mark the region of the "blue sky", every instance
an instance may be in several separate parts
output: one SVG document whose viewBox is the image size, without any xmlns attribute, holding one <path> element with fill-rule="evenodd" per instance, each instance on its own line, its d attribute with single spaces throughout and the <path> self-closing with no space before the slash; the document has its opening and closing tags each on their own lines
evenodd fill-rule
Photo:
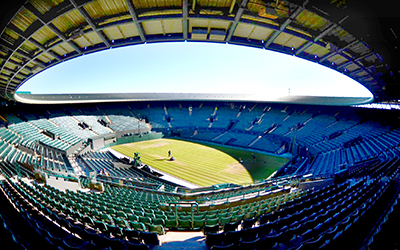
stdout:
<svg viewBox="0 0 400 250">
<path fill-rule="evenodd" d="M 111 49 L 78 57 L 47 69 L 27 81 L 18 91 L 30 91 L 34 94 L 81 93 L 132 93 L 136 92 L 161 93 L 238 93 L 272 95 L 288 95 L 290 90 L 290 95 L 335 96 L 353 96 L 372 97 L 371 93 L 364 87 L 345 75 L 318 64 L 307 61 L 300 58 L 271 51 L 234 45 L 209 43 L 185 42 L 175 42 L 173 43 L 154 43 Z"/>
</svg>

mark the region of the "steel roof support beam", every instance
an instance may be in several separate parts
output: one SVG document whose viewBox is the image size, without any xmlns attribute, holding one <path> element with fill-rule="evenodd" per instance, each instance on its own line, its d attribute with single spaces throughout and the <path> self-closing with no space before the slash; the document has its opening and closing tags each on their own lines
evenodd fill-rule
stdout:
<svg viewBox="0 0 400 250">
<path fill-rule="evenodd" d="M 248 2 L 248 0 L 242 0 L 242 1 L 238 10 L 236 13 L 234 20 L 231 24 L 229 30 L 229 32 L 226 38 L 226 42 L 229 42 L 231 39 L 235 31 L 239 21 L 240 20 L 246 6 Z"/>
<path fill-rule="evenodd" d="M 29 41 L 44 52 L 46 52 L 52 56 L 58 59 L 58 60 L 62 60 L 62 58 L 58 55 L 52 51 L 47 49 L 41 44 L 32 38 L 29 38 L 28 41 Z"/>
<path fill-rule="evenodd" d="M 0 59 L 4 60 L 5 62 L 8 58 L 8 62 L 9 62 L 18 66 L 19 67 L 23 67 L 24 65 L 24 63 L 20 63 L 13 60 L 13 59 L 2 56 L 0 56 Z"/>
<path fill-rule="evenodd" d="M 12 77 L 3 73 L 0 73 L 1 76 L 8 78 Z"/>
<path fill-rule="evenodd" d="M 91 27 L 94 32 L 101 38 L 103 42 L 107 47 L 111 47 L 111 45 L 104 35 L 99 31 L 89 15 L 83 8 L 78 6 L 75 1 L 76 0 L 69 0 L 72 4 L 79 12 L 84 18 L 86 21 Z"/>
<path fill-rule="evenodd" d="M 356 77 L 356 73 L 357 74 L 365 70 L 362 68 L 360 68 L 354 71 L 350 72 L 350 76 L 351 75 L 354 77 Z"/>
<path fill-rule="evenodd" d="M 14 74 L 14 75 L 19 73 L 20 74 L 24 76 L 26 76 L 26 75 L 15 70 L 10 69 L 6 68 L 4 68 L 3 71 L 6 71 L 12 74 Z"/>
<path fill-rule="evenodd" d="M 264 47 L 266 48 L 271 44 L 272 44 L 275 39 L 285 30 L 287 26 L 289 26 L 292 21 L 304 10 L 302 7 L 298 7 L 295 12 L 288 18 L 285 21 L 280 27 L 279 30 L 276 30 L 269 39 L 265 42 Z"/>
<path fill-rule="evenodd" d="M 302 52 L 308 48 L 313 44 L 324 37 L 326 35 L 335 28 L 337 27 L 337 24 L 333 24 L 330 26 L 321 33 L 311 41 L 308 42 L 296 51 L 296 55 L 298 55 Z"/>
<path fill-rule="evenodd" d="M 188 0 L 183 0 L 182 11 L 183 18 L 182 21 L 183 35 L 183 39 L 186 40 L 188 39 Z M 131 0 L 127 0 L 129 1 Z"/>
<path fill-rule="evenodd" d="M 340 69 L 344 67 L 346 67 L 352 64 L 353 63 L 357 64 L 358 65 L 357 63 L 366 57 L 373 54 L 373 52 L 369 53 L 368 53 L 365 55 L 353 60 L 349 60 L 349 61 L 339 65 L 337 68 Z"/>
<path fill-rule="evenodd" d="M 371 72 L 370 67 L 366 67 L 360 63 L 358 62 L 361 60 L 367 55 L 371 55 L 369 54 L 367 54 L 359 58 L 355 59 L 352 58 L 344 54 L 342 54 L 342 56 L 350 61 L 352 61 L 358 66 L 362 69 L 366 71 L 370 76 L 371 74 Z"/>
<path fill-rule="evenodd" d="M 192 11 L 195 11 L 196 1 L 197 0 L 193 0 L 192 7 Z"/>
<path fill-rule="evenodd" d="M 17 53 L 24 58 L 28 60 L 29 61 L 23 63 L 26 64 L 32 61 L 37 64 L 43 67 L 46 67 L 43 63 L 39 61 L 35 61 L 35 58 L 30 56 L 27 54 L 21 51 L 15 50 L 15 53 Z M 12 49 L 2 44 L 0 44 L 3 47 L 7 50 L 14 52 Z M 7 60 L 12 62 L 13 60 L 9 57 L 11 57 L 11 55 L 7 58 L 2 57 L 2 59 Z M 5 66 L 5 63 L 4 64 Z"/>
<path fill-rule="evenodd" d="M 69 44 L 78 54 L 82 54 L 83 53 L 82 49 L 78 46 L 72 41 L 67 39 L 64 34 L 63 34 L 59 31 L 57 27 L 55 27 L 52 23 L 47 25 L 55 34 L 65 42 Z"/>
<path fill-rule="evenodd" d="M 81 49 L 73 42 L 67 39 L 63 33 L 58 30 L 58 28 L 53 25 L 52 20 L 53 20 L 52 18 L 50 22 L 45 22 L 40 12 L 36 10 L 36 8 L 32 6 L 32 4 L 31 3 L 27 3 L 26 6 L 26 8 L 32 12 L 38 19 L 42 24 L 48 27 L 62 40 L 67 43 L 76 51 L 80 54 L 83 53 Z"/>
<path fill-rule="evenodd" d="M 337 49 L 339 50 L 333 52 L 326 55 L 320 59 L 319 63 L 323 63 L 322 62 L 337 54 L 341 54 L 344 51 L 358 43 L 360 42 L 357 40 L 356 40 L 351 43 L 340 49 Z"/>
<path fill-rule="evenodd" d="M 337 68 L 339 70 L 352 64 L 353 63 L 352 59 L 351 61 L 348 61 L 339 65 Z"/>
<path fill-rule="evenodd" d="M 236 3 L 236 0 L 233 0 L 230 7 L 229 12 L 230 15 L 233 11 L 234 7 Z"/>
<path fill-rule="evenodd" d="M 132 0 L 126 0 L 129 11 L 130 14 L 133 21 L 136 25 L 139 33 L 140 38 L 144 43 L 146 40 L 146 38 L 144 34 L 144 31 L 141 24 L 138 20 L 138 18 L 134 7 L 131 1 Z"/>
<path fill-rule="evenodd" d="M 23 40 L 28 41 L 32 43 L 37 47 L 43 51 L 48 53 L 54 57 L 60 60 L 62 60 L 62 58 L 60 57 L 52 51 L 47 49 L 41 44 L 32 38 L 26 38 L 22 33 L 17 30 L 15 26 L 11 26 L 7 27 L 9 28 L 18 34 Z M 21 56 L 22 56 L 29 60 L 32 60 L 32 58 L 28 56 L 21 54 Z M 16 50 L 21 46 L 19 44 L 19 46 Z M 19 52 L 17 51 L 17 53 L 21 53 Z M 21 45 L 23 43 L 22 41 Z M 14 53 L 14 50 L 13 51 Z"/>
</svg>

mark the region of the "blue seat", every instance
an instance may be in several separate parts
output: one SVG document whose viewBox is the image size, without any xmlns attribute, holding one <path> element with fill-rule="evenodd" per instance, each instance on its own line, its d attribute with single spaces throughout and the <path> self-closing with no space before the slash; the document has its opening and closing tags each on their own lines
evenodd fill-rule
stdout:
<svg viewBox="0 0 400 250">
<path fill-rule="evenodd" d="M 158 236 L 156 233 L 146 232 L 141 232 L 140 235 L 141 238 L 145 244 L 152 245 L 158 245 L 160 244 Z"/>
<path fill-rule="evenodd" d="M 215 245 L 223 245 L 224 239 L 225 238 L 225 234 L 222 232 L 220 233 L 208 233 L 206 236 L 206 245 L 209 247 L 211 247 Z"/>
<path fill-rule="evenodd" d="M 255 239 L 248 241 L 242 240 L 239 244 L 237 248 L 239 250 L 255 250 L 260 249 L 264 246 L 259 246 L 260 238 L 255 238 Z"/>
<path fill-rule="evenodd" d="M 260 240 L 259 245 L 263 247 L 264 249 L 268 249 L 273 247 L 276 243 L 281 241 L 282 232 L 281 232 L 277 234 L 275 233 L 271 233 L 273 234 L 266 235 L 260 238 Z"/>
<path fill-rule="evenodd" d="M 150 249 L 148 245 L 141 243 L 139 243 L 131 241 L 126 241 L 125 243 L 127 247 L 128 250 L 148 250 Z"/>
<path fill-rule="evenodd" d="M 236 247 L 242 239 L 243 234 L 243 230 L 239 230 L 241 231 L 230 231 L 225 234 L 224 243 L 224 245 L 227 245 L 234 244 Z"/>
<path fill-rule="evenodd" d="M 104 241 L 105 245 L 112 249 L 113 250 L 127 250 L 127 246 L 125 244 L 123 240 L 117 238 L 113 238 L 106 236 L 104 236 Z"/>
<path fill-rule="evenodd" d="M 258 238 L 259 230 L 260 230 L 259 227 L 254 227 L 252 228 L 242 229 L 242 241 L 252 241 Z"/>
<path fill-rule="evenodd" d="M 225 233 L 231 231 L 236 231 L 236 230 L 240 224 L 242 222 L 238 221 L 234 221 L 236 222 L 230 222 L 225 224 L 224 227 L 224 231 Z"/>
<path fill-rule="evenodd" d="M 215 245 L 211 247 L 211 250 L 221 249 L 225 249 L 225 250 L 229 249 L 230 250 L 234 250 L 238 248 L 233 244 L 228 244 L 230 245 L 220 245 L 222 246 Z"/>
</svg>

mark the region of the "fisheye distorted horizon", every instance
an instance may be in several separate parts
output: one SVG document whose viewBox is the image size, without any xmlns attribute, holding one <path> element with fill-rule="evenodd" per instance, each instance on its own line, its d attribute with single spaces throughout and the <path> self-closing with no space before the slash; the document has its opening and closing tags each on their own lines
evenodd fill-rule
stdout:
<svg viewBox="0 0 400 250">
<path fill-rule="evenodd" d="M 261 96 L 283 96 L 287 95 L 308 96 L 368 97 L 372 97 L 371 93 L 362 85 L 345 75 L 323 66 L 297 57 L 266 50 L 235 45 L 193 42 L 172 42 L 146 44 L 116 48 L 89 54 L 58 64 L 44 71 L 33 77 L 20 87 L 17 91 L 29 91 L 33 94 L 63 94 L 86 93 L 216 93 L 249 94 Z"/>
</svg>

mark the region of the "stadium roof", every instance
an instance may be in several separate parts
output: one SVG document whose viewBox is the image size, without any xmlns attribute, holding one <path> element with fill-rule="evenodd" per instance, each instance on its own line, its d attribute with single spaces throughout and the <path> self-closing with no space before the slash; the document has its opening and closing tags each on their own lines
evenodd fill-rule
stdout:
<svg viewBox="0 0 400 250">
<path fill-rule="evenodd" d="M 193 41 L 204 41 L 236 44 L 268 49 L 298 56 L 324 65 L 347 75 L 359 82 L 373 93 L 375 101 L 398 99 L 400 91 L 397 85 L 396 57 L 399 28 L 394 26 L 399 20 L 395 8 L 382 6 L 377 3 L 368 6 L 365 1 L 347 3 L 345 0 L 266 1 L 258 0 L 156 0 L 152 1 L 144 0 L 30 0 L 28 1 L 10 1 L 2 4 L 2 10 L 6 12 L 0 28 L 0 96 L 11 99 L 17 88 L 34 75 L 61 62 L 90 53 L 115 47 L 154 42 Z"/>
</svg>

